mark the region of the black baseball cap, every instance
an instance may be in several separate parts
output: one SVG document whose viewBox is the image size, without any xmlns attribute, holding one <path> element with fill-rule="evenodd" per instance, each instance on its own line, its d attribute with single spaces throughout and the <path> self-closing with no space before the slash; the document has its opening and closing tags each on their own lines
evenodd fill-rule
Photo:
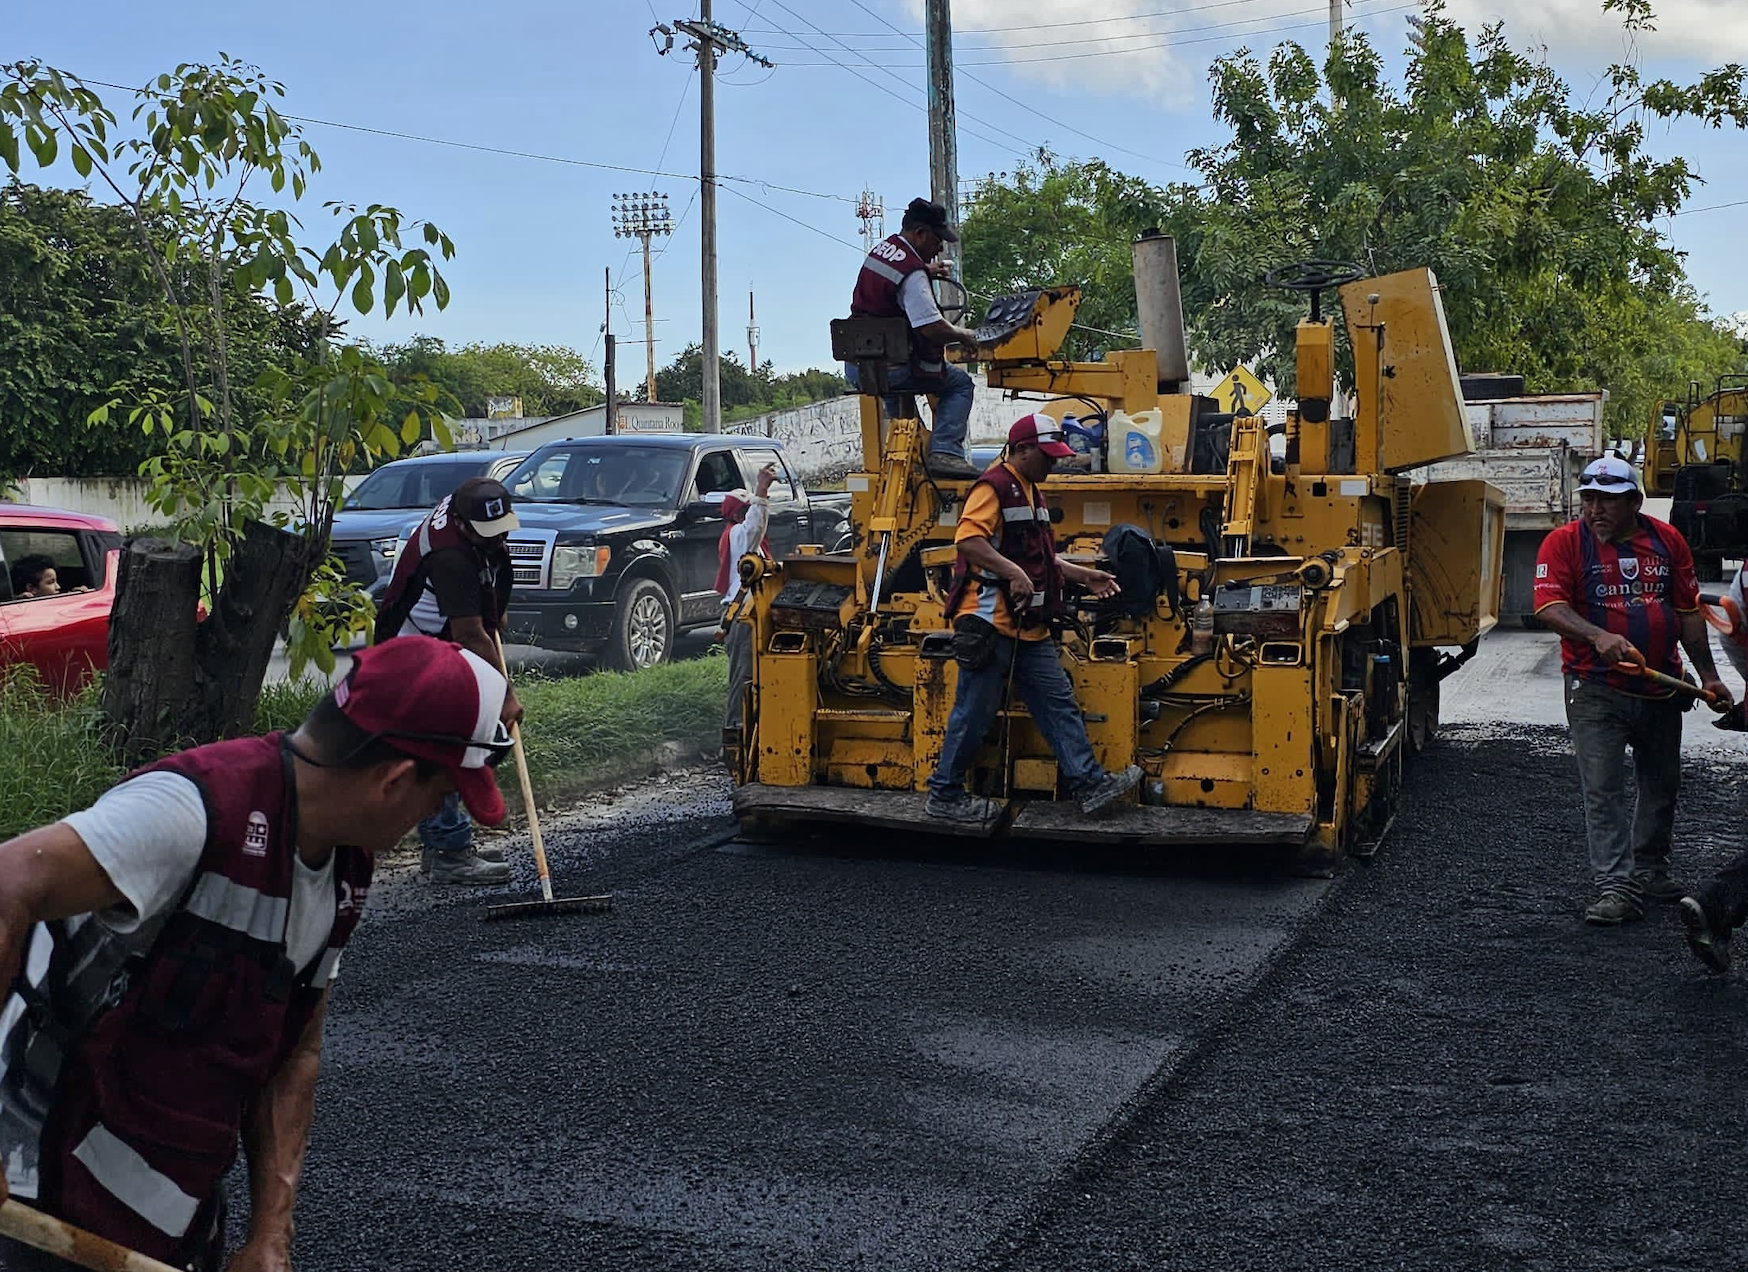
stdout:
<svg viewBox="0 0 1748 1272">
<path fill-rule="evenodd" d="M 932 230 L 946 242 L 959 242 L 959 236 L 949 223 L 945 208 L 941 205 L 919 197 L 910 202 L 903 215 L 903 225 L 922 225 Z"/>
<path fill-rule="evenodd" d="M 509 492 L 499 481 L 485 477 L 472 477 L 463 482 L 451 496 L 451 513 L 483 538 L 493 538 L 519 528 L 519 519 L 512 510 Z"/>
</svg>

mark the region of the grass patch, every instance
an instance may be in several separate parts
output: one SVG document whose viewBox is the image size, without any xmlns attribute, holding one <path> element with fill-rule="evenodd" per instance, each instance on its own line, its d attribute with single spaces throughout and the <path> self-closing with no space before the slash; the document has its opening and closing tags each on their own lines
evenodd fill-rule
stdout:
<svg viewBox="0 0 1748 1272">
<path fill-rule="evenodd" d="M 526 710 L 526 744 L 533 787 L 542 801 L 561 797 L 626 760 L 638 757 L 669 741 L 707 743 L 719 736 L 727 683 L 727 659 L 713 656 L 631 673 L 603 673 L 568 679 L 520 678 L 517 688 Z M 87 807 L 125 774 L 115 759 L 100 705 L 100 681 L 72 700 L 59 700 L 48 692 L 28 667 L 13 667 L 0 676 L 0 841 Z M 257 706 L 256 731 L 294 730 L 328 688 L 321 680 L 266 685 Z M 500 784 L 513 803 L 519 803 L 519 786 L 510 762 L 500 769 Z"/>
<path fill-rule="evenodd" d="M 531 779 L 537 798 L 543 802 L 587 781 L 617 763 L 648 752 L 666 741 L 705 742 L 719 738 L 727 689 L 727 659 L 718 655 L 669 664 L 634 673 L 603 672 L 571 679 L 520 679 L 516 688 L 525 708 L 524 739 Z M 516 790 L 517 780 L 508 765 L 500 769 L 500 783 L 509 794 Z"/>
<path fill-rule="evenodd" d="M 100 707 L 100 689 L 94 684 L 73 700 L 59 700 L 47 691 L 29 665 L 9 667 L 0 678 L 0 781 L 0 841 L 57 820 L 68 813 L 88 806 L 123 774 L 107 741 L 107 729 Z"/>
</svg>

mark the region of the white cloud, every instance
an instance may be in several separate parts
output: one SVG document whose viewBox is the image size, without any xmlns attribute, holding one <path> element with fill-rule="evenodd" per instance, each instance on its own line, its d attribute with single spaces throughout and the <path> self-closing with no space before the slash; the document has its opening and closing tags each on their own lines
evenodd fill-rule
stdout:
<svg viewBox="0 0 1748 1272">
<path fill-rule="evenodd" d="M 1149 97 L 1176 108 L 1206 96 L 1206 68 L 1213 57 L 1244 43 L 1260 51 L 1292 38 L 1314 51 L 1322 45 L 1325 8 L 1315 0 L 972 0 L 952 0 L 957 65 L 982 76 L 991 72 L 976 64 L 1000 62 L 1014 72 L 1062 91 Z M 1504 20 L 1508 40 L 1519 49 L 1545 46 L 1557 65 L 1575 55 L 1600 68 L 1635 52 L 1638 58 L 1682 58 L 1707 66 L 1748 57 L 1748 0 L 1655 0 L 1657 31 L 1636 33 L 1629 44 L 1618 15 L 1601 11 L 1601 0 L 1512 0 L 1508 12 L 1503 0 L 1448 0 L 1447 15 L 1473 32 L 1491 21 Z M 1378 47 L 1392 53 L 1406 44 L 1405 11 L 1398 0 L 1348 0 L 1348 21 L 1368 31 Z M 923 0 L 903 0 L 911 29 L 923 26 Z"/>
<path fill-rule="evenodd" d="M 1471 30 L 1491 21 L 1505 21 L 1507 38 L 1520 49 L 1530 42 L 1544 44 L 1555 54 L 1571 52 L 1617 59 L 1627 48 L 1627 38 L 1617 13 L 1602 13 L 1600 0 L 1516 0 L 1508 9 L 1496 0 L 1449 0 L 1448 16 Z M 1632 46 L 1642 56 L 1690 59 L 1707 67 L 1748 55 L 1748 4 L 1741 0 L 1654 0 L 1657 31 L 1633 33 Z"/>
</svg>

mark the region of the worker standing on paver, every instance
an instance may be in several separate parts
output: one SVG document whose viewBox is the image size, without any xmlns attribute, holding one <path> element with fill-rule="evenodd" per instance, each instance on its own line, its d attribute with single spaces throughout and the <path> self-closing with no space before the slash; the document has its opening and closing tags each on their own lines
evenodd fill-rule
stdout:
<svg viewBox="0 0 1748 1272">
<path fill-rule="evenodd" d="M 508 685 L 495 667 L 453 643 L 411 636 L 362 650 L 346 678 L 320 701 L 297 731 L 195 747 L 137 772 L 84 811 L 0 845 L 0 984 L 9 988 L 0 1012 L 0 1151 L 5 1193 L 97 1235 L 178 1267 L 254 1272 L 289 1269 L 292 1214 L 312 1114 L 327 996 L 369 890 L 374 860 L 453 792 L 487 825 L 506 812 L 490 766 L 512 746 L 502 718 Z M 247 1241 L 225 1265 L 224 1181 L 241 1139 L 248 1158 L 251 1209 Z M 0 1269 L 66 1267 L 0 1238 Z"/>
<path fill-rule="evenodd" d="M 1583 916 L 1591 924 L 1612 925 L 1642 917 L 1644 900 L 1676 901 L 1683 892 L 1669 875 L 1673 818 L 1680 781 L 1681 712 L 1693 700 L 1659 687 L 1638 673 L 1645 668 L 1677 677 L 1682 672 L 1677 646 L 1687 651 L 1705 689 L 1715 695 L 1720 711 L 1731 702 L 1729 691 L 1718 678 L 1699 605 L 1698 587 L 1689 546 L 1674 527 L 1641 513 L 1643 499 L 1631 465 L 1610 454 L 1589 464 L 1580 483 L 1580 517 L 1546 536 L 1538 555 L 1535 586 L 1536 617 L 1561 636 L 1566 710 L 1583 793 L 1589 861 L 1597 896 Z M 1636 802 L 1627 798 L 1625 754 L 1632 749 L 1637 787 Z"/>
<path fill-rule="evenodd" d="M 374 639 L 380 643 L 396 635 L 423 634 L 456 641 L 492 666 L 498 665 L 496 642 L 502 630 L 513 582 L 513 569 L 506 545 L 507 534 L 520 526 L 505 486 L 488 477 L 468 478 L 424 519 L 403 548 L 379 609 Z M 471 821 L 453 794 L 434 815 L 419 824 L 422 873 L 436 884 L 497 884 L 509 880 L 512 869 L 500 850 L 475 846 Z M 507 694 L 507 720 L 519 722 L 523 711 L 512 687 Z"/>
<path fill-rule="evenodd" d="M 930 475 L 945 479 L 971 479 L 979 474 L 965 450 L 975 384 L 965 370 L 946 362 L 945 347 L 951 343 L 975 347 L 976 333 L 946 321 L 933 294 L 931 278 L 950 274 L 944 262 L 935 261 L 945 244 L 959 241 L 942 205 L 917 197 L 906 208 L 899 233 L 874 244 L 858 275 L 851 301 L 851 316 L 907 318 L 910 326 L 910 356 L 908 363 L 888 369 L 888 385 L 894 394 L 923 393 L 934 395 L 937 404 L 925 466 Z M 845 374 L 852 387 L 860 388 L 858 369 L 854 363 L 845 365 Z M 896 411 L 896 402 L 888 398 L 888 413 Z"/>
<path fill-rule="evenodd" d="M 714 587 L 722 599 L 724 617 L 720 626 L 729 663 L 729 681 L 724 724 L 725 755 L 730 746 L 738 747 L 744 711 L 744 699 L 752 674 L 752 631 L 750 623 L 727 620 L 727 611 L 742 590 L 737 563 L 748 553 L 771 558 L 767 532 L 769 517 L 768 491 L 778 475 L 775 463 L 765 465 L 756 475 L 754 491 L 736 490 L 725 495 L 721 507 L 726 524 L 718 543 L 719 566 Z"/>
<path fill-rule="evenodd" d="M 1010 428 L 1006 458 L 981 475 L 971 488 L 954 530 L 957 558 L 945 609 L 954 626 L 958 681 L 939 761 L 928 782 L 927 814 L 960 823 L 991 823 L 998 812 L 991 800 L 968 795 L 963 785 L 977 750 L 1012 688 L 1017 689 L 1069 787 L 1089 816 L 1104 811 L 1140 782 L 1142 771 L 1137 765 L 1111 774 L 1097 762 L 1069 679 L 1060 662 L 1051 624 L 1061 615 L 1064 583 L 1081 585 L 1096 599 L 1119 592 L 1112 574 L 1059 559 L 1047 507 L 1039 487 L 1059 460 L 1074 455 L 1055 419 L 1034 413 L 1021 418 Z"/>
</svg>

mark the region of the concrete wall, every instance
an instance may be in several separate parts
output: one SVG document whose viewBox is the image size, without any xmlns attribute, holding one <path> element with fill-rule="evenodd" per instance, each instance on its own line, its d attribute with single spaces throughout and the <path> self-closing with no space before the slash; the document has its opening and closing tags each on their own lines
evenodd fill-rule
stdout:
<svg viewBox="0 0 1748 1272">
<path fill-rule="evenodd" d="M 32 477 L 19 480 L 15 502 L 70 510 L 111 519 L 124 531 L 150 525 L 162 525 L 166 519 L 146 503 L 146 482 L 137 478 L 80 478 Z M 268 512 L 282 511 L 295 516 L 300 506 L 297 501 L 282 495 L 268 503 Z M 349 490 L 363 478 L 344 478 L 345 489 Z"/>
</svg>

